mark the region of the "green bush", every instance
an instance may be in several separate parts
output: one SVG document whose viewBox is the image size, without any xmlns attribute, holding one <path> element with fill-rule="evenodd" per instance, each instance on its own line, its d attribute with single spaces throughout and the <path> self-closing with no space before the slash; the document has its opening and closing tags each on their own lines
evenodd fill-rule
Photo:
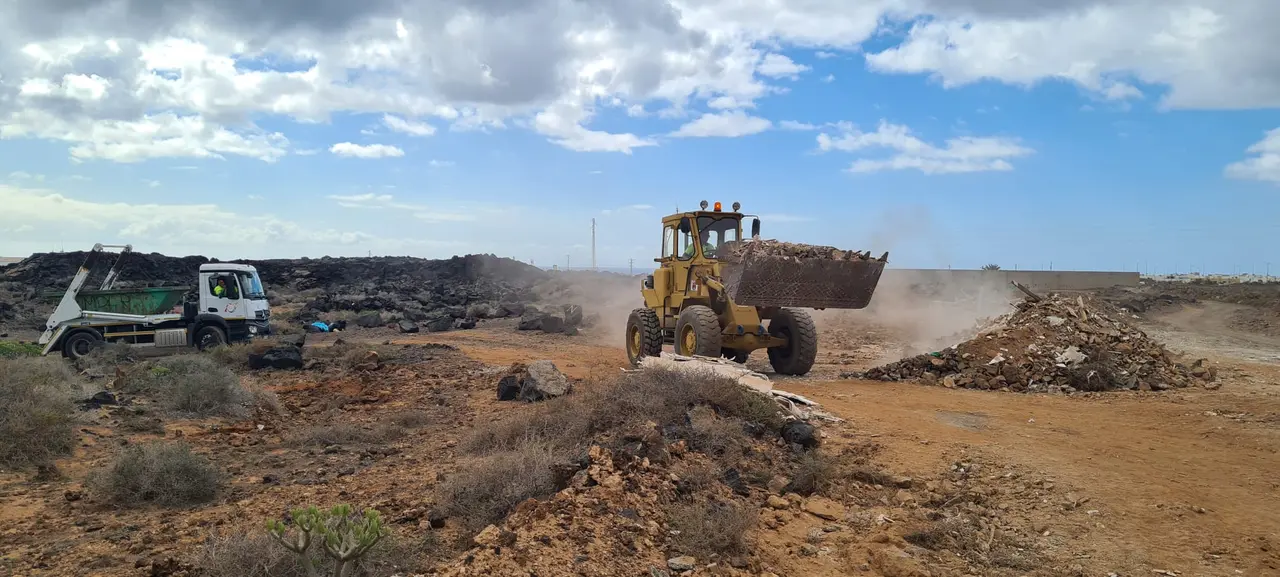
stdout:
<svg viewBox="0 0 1280 577">
<path fill-rule="evenodd" d="M 5 340 L 7 341 L 0 341 L 0 359 L 11 359 L 15 358 L 39 356 L 43 350 L 43 347 L 34 343 L 26 343 Z"/>
<path fill-rule="evenodd" d="M 128 446 L 108 465 L 90 474 L 87 480 L 88 487 L 103 500 L 116 505 L 129 507 L 151 504 L 167 507 L 178 507 L 209 502 L 217 496 L 222 474 L 205 458 L 190 451 L 190 446 L 182 442 L 160 442 Z"/>
</svg>

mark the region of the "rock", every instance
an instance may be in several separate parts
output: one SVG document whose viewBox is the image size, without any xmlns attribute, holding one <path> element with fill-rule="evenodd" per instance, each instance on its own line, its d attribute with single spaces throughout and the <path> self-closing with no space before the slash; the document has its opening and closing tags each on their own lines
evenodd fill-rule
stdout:
<svg viewBox="0 0 1280 577">
<path fill-rule="evenodd" d="M 443 510 L 437 509 L 431 509 L 427 514 L 428 525 L 433 529 L 439 529 L 444 527 L 447 517 Z"/>
<path fill-rule="evenodd" d="M 548 315 L 537 313 L 535 314 L 527 314 L 521 317 L 518 326 L 518 330 L 538 330 L 542 328 L 543 319 Z"/>
<path fill-rule="evenodd" d="M 533 402 L 564 395 L 570 392 L 571 386 L 566 376 L 550 360 L 541 360 L 528 365 L 521 383 L 520 398 L 528 402 Z"/>
<path fill-rule="evenodd" d="M 843 518 L 845 511 L 844 506 L 831 499 L 823 497 L 812 497 L 803 502 L 803 510 L 820 518 L 825 520 L 834 521 Z"/>
<path fill-rule="evenodd" d="M 564 322 L 567 327 L 577 327 L 583 324 L 583 308 L 579 305 L 569 304 L 563 306 L 563 314 Z"/>
<path fill-rule="evenodd" d="M 783 492 L 785 488 L 791 484 L 791 480 L 784 476 L 777 475 L 770 479 L 770 480 L 767 484 L 768 491 L 772 494 L 779 494 Z"/>
<path fill-rule="evenodd" d="M 777 495 L 770 495 L 767 500 L 766 504 L 771 508 L 776 509 L 787 509 L 790 505 L 789 501 Z"/>
<path fill-rule="evenodd" d="M 86 409 L 92 409 L 104 406 L 113 406 L 118 405 L 118 401 L 114 394 L 108 391 L 100 391 L 87 398 L 78 402 Z"/>
<path fill-rule="evenodd" d="M 477 324 L 477 320 L 474 318 L 464 318 L 462 319 L 458 319 L 455 324 L 455 329 L 465 330 L 474 329 Z"/>
<path fill-rule="evenodd" d="M 521 303 L 502 303 L 495 312 L 498 316 L 502 317 L 517 316 L 515 317 L 523 316 L 526 311 L 526 306 Z"/>
<path fill-rule="evenodd" d="M 789 444 L 794 444 L 799 445 L 807 449 L 817 447 L 820 443 L 817 434 L 816 428 L 805 422 L 797 420 L 793 420 L 787 422 L 783 427 L 781 433 L 782 438 Z"/>
<path fill-rule="evenodd" d="M 886 577 L 932 577 L 930 571 L 922 564 L 904 551 L 894 546 L 873 549 L 870 555 L 871 566 Z"/>
<path fill-rule="evenodd" d="M 399 321 L 398 328 L 401 333 L 418 333 L 420 329 L 417 324 L 410 320 L 407 319 Z"/>
<path fill-rule="evenodd" d="M 356 322 L 357 326 L 364 328 L 374 328 L 382 326 L 386 324 L 380 313 L 370 313 L 357 317 Z"/>
<path fill-rule="evenodd" d="M 564 318 L 557 315 L 546 315 L 542 317 L 539 328 L 544 332 L 549 333 L 562 333 L 566 325 Z"/>
<path fill-rule="evenodd" d="M 270 349 L 260 354 L 250 354 L 248 358 L 249 367 L 254 370 L 259 370 L 269 368 L 288 370 L 302 369 L 304 365 L 301 349 L 294 346 L 278 346 Z"/>
<path fill-rule="evenodd" d="M 682 572 L 695 570 L 697 566 L 696 558 L 689 556 L 680 556 L 672 558 L 667 561 L 667 565 L 670 570 Z"/>
<path fill-rule="evenodd" d="M 454 325 L 454 319 L 446 315 L 436 315 L 424 322 L 422 326 L 426 328 L 430 332 L 444 332 L 450 330 Z"/>
<path fill-rule="evenodd" d="M 503 401 L 510 401 L 518 399 L 521 391 L 521 385 L 519 376 L 515 375 L 505 375 L 499 380 L 498 387 L 498 400 Z"/>
</svg>

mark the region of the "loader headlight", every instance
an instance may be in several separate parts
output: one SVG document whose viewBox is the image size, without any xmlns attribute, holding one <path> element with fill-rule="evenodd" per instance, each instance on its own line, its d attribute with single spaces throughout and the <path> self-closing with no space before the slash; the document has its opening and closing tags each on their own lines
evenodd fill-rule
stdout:
<svg viewBox="0 0 1280 577">
<path fill-rule="evenodd" d="M 738 212 L 740 210 L 741 206 L 740 202 L 735 201 L 732 205 L 732 209 L 734 212 Z"/>
<path fill-rule="evenodd" d="M 700 207 L 702 210 L 706 210 L 708 206 L 708 202 L 706 200 L 702 200 L 700 203 Z"/>
</svg>

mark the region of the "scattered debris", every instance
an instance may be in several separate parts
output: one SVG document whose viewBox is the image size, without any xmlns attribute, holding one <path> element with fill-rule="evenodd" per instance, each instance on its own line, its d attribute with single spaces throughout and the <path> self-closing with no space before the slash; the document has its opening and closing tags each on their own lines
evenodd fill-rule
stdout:
<svg viewBox="0 0 1280 577">
<path fill-rule="evenodd" d="M 517 363 L 512 365 L 505 376 L 500 378 L 498 385 L 498 400 L 519 400 L 527 402 L 535 402 L 571 393 L 572 385 L 566 376 L 550 360 L 541 360 L 527 365 Z"/>
<path fill-rule="evenodd" d="M 1208 386 L 1216 379 L 1216 370 L 1201 359 L 1189 366 L 1178 363 L 1166 348 L 1126 321 L 1126 315 L 1105 301 L 1091 297 L 1054 295 L 1044 298 L 1024 290 L 1030 296 L 1017 304 L 1015 311 L 998 319 L 972 339 L 941 351 L 908 358 L 861 373 L 846 373 L 841 376 L 893 381 L 919 379 L 929 384 L 980 389 L 1006 389 L 1019 392 L 1060 392 L 1124 390 L 1161 390 L 1186 387 L 1199 382 Z"/>
</svg>

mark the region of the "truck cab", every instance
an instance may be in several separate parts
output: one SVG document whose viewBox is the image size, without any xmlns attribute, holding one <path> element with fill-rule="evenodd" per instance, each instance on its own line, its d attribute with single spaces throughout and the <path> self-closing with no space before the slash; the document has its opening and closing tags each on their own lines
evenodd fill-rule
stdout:
<svg viewBox="0 0 1280 577">
<path fill-rule="evenodd" d="M 185 311 L 187 317 L 194 318 L 204 315 L 213 315 L 225 321 L 228 341 L 234 342 L 269 333 L 270 308 L 263 284 L 254 266 L 234 263 L 209 263 L 200 265 L 197 304 L 195 311 Z"/>
</svg>

